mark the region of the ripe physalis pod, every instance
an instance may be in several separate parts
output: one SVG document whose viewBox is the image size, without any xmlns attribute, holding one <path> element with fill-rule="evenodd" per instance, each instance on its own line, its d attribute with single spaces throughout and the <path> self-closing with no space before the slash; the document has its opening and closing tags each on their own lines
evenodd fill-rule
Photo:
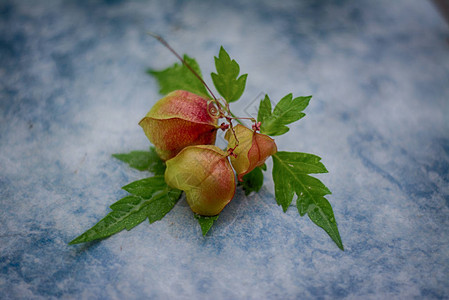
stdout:
<svg viewBox="0 0 449 300">
<path fill-rule="evenodd" d="M 225 138 L 228 142 L 228 149 L 234 149 L 233 152 L 234 156 L 231 156 L 231 162 L 238 176 L 238 180 L 242 181 L 244 175 L 250 172 L 255 168 L 264 164 L 267 158 L 277 152 L 277 147 L 273 139 L 266 135 L 258 133 L 240 124 L 234 127 L 235 137 L 231 130 L 228 130 L 225 135 Z M 239 142 L 237 146 L 235 136 L 236 136 Z"/>
<path fill-rule="evenodd" d="M 178 90 L 172 92 L 157 102 L 143 119 L 139 123 L 148 138 L 153 144 L 162 160 L 166 160 L 171 158 L 181 151 L 184 147 L 192 145 L 207 145 L 215 143 L 218 117 L 211 114 L 209 110 L 211 104 L 207 99 L 187 91 Z"/>
<path fill-rule="evenodd" d="M 176 156 L 166 162 L 167 167 L 165 174 L 166 183 L 170 186 L 185 191 L 187 200 L 193 212 L 205 216 L 213 216 L 219 214 L 226 205 L 230 202 L 234 195 L 236 187 L 235 176 L 232 168 L 227 157 L 227 153 L 223 151 L 216 146 L 210 145 L 187 146 Z"/>
</svg>

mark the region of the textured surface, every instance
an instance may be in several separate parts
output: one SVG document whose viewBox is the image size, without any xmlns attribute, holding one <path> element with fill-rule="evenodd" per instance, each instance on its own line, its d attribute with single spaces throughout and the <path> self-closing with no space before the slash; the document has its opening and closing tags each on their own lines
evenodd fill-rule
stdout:
<svg viewBox="0 0 449 300">
<path fill-rule="evenodd" d="M 375 298 L 449 298 L 449 29 L 429 1 L 232 1 L 228 4 L 197 1 L 0 1 L 0 298 L 87 298 L 91 299 L 186 298 L 201 296 L 218 299 Z M 276 138 L 280 150 L 309 152 L 319 155 L 330 172 L 319 177 L 334 192 L 330 197 L 346 251 L 340 251 L 325 233 L 291 207 L 285 215 L 274 202 L 270 175 L 261 193 L 247 197 L 239 189 L 233 202 L 226 208 L 208 236 L 204 238 L 184 199 L 163 220 L 150 225 L 146 222 L 132 230 L 90 245 L 68 246 L 68 242 L 108 213 L 108 206 L 125 194 L 119 187 L 146 176 L 110 157 L 114 153 L 147 148 L 149 144 L 138 123 L 159 97 L 156 82 L 145 74 L 146 67 L 161 68 L 176 61 L 170 52 L 144 33 L 148 28 L 165 36 L 176 50 L 196 57 L 205 75 L 213 71 L 213 58 L 222 44 L 240 64 L 242 72 L 249 74 L 247 89 L 242 99 L 231 107 L 240 116 L 254 111 L 253 99 L 263 91 L 276 100 L 288 93 L 314 96 L 304 118 L 285 136 Z"/>
</svg>

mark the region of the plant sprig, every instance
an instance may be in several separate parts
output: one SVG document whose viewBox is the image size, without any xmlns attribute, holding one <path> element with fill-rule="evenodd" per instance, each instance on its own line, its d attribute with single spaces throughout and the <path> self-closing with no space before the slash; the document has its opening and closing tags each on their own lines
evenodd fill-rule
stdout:
<svg viewBox="0 0 449 300">
<path fill-rule="evenodd" d="M 180 197 L 182 192 L 171 188 L 164 181 L 165 164 L 160 160 L 153 148 L 149 151 L 134 151 L 124 154 L 113 154 L 114 157 L 126 163 L 131 167 L 139 170 L 151 172 L 155 175 L 132 183 L 122 188 L 132 194 L 111 205 L 112 212 L 87 231 L 69 243 L 70 245 L 107 237 L 124 229 L 129 230 L 148 218 L 151 223 L 161 219 L 172 209 Z M 273 155 L 273 167 L 272 171 L 275 190 L 274 191 L 276 203 L 281 206 L 285 213 L 290 206 L 296 194 L 296 206 L 300 216 L 307 214 L 312 221 L 326 232 L 341 250 L 344 249 L 332 208 L 325 196 L 331 194 L 330 190 L 319 180 L 309 174 L 327 173 L 327 169 L 321 162 L 321 158 L 313 154 L 280 151 Z M 221 96 L 225 99 L 224 108 L 222 100 L 216 99 L 201 77 L 201 71 L 196 61 L 185 54 L 182 59 L 161 37 L 151 34 L 157 38 L 173 52 L 181 60 L 182 64 L 177 63 L 161 71 L 149 70 L 148 74 L 152 75 L 158 82 L 161 94 L 165 94 L 181 89 L 215 100 L 218 108 L 226 110 L 226 115 L 222 114 L 230 123 L 234 118 L 228 104 L 237 101 L 242 95 L 246 84 L 247 74 L 239 75 L 240 67 L 221 46 L 218 57 L 214 57 L 217 73 L 210 74 L 214 85 Z M 277 103 L 273 110 L 268 94 L 260 103 L 256 123 L 252 128 L 270 136 L 276 136 L 288 133 L 289 125 L 305 117 L 304 111 L 311 100 L 311 96 L 293 98 L 293 94 L 288 94 Z M 247 195 L 260 190 L 263 184 L 266 165 L 263 165 L 246 174 L 240 184 Z M 206 235 L 219 216 L 208 217 L 192 214 L 198 221 L 203 235 Z"/>
</svg>

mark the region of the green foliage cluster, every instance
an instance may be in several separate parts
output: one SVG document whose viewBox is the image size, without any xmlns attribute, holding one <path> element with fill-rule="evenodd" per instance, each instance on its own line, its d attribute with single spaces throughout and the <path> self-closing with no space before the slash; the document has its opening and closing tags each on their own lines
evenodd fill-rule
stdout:
<svg viewBox="0 0 449 300">
<path fill-rule="evenodd" d="M 165 165 L 159 158 L 154 149 L 150 147 L 150 151 L 134 151 L 124 154 L 114 154 L 113 156 L 138 170 L 151 172 L 154 176 L 136 181 L 122 188 L 130 194 L 109 207 L 113 210 L 89 230 L 73 240 L 69 244 L 77 244 L 107 237 L 124 229 L 129 230 L 148 218 L 150 223 L 161 219 L 174 207 L 183 192 L 171 188 L 165 183 L 163 175 L 165 170 Z M 301 217 L 307 214 L 311 221 L 326 231 L 339 248 L 343 250 L 343 245 L 332 208 L 325 196 L 331 194 L 329 190 L 321 181 L 309 174 L 327 173 L 327 169 L 320 161 L 320 157 L 312 154 L 280 151 L 273 155 L 273 165 L 272 172 L 275 190 L 276 203 L 281 206 L 285 213 L 290 206 L 296 194 L 296 207 Z M 288 94 L 279 101 L 273 110 L 270 98 L 266 95 L 260 103 L 257 121 L 261 121 L 261 133 L 271 136 L 283 135 L 289 131 L 288 125 L 299 120 L 305 116 L 304 111 L 311 100 L 311 96 L 293 98 L 293 94 Z M 242 95 L 246 84 L 247 74 L 239 76 L 240 68 L 237 62 L 231 58 L 222 46 L 215 60 L 216 72 L 211 74 L 212 80 L 216 89 L 223 98 L 229 103 L 237 101 Z M 148 74 L 154 76 L 159 84 L 161 94 L 166 94 L 179 89 L 190 91 L 204 97 L 211 98 L 203 83 L 184 65 L 176 63 L 170 67 L 160 71 L 148 70 Z M 264 181 L 263 171 L 267 170 L 266 165 L 262 165 L 244 176 L 241 185 L 247 195 L 260 190 Z M 205 236 L 219 216 L 205 217 L 194 214 L 201 227 L 203 235 Z M 201 71 L 197 63 L 194 59 L 184 55 L 184 59 L 201 77 Z"/>
</svg>

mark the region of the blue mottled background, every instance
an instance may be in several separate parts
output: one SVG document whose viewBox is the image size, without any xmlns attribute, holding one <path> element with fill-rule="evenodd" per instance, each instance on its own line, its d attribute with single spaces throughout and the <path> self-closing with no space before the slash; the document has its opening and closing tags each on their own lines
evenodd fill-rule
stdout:
<svg viewBox="0 0 449 300">
<path fill-rule="evenodd" d="M 348 1 L 214 1 L 20 1 L 0 0 L 0 299 L 88 298 L 93 299 L 189 299 L 201 297 L 217 299 L 339 299 L 449 299 L 449 28 L 430 1 Z M 261 193 L 245 197 L 241 189 L 205 239 L 184 199 L 164 219 L 151 225 L 145 222 L 129 232 L 123 232 L 101 242 L 75 246 L 66 244 L 109 212 L 108 206 L 126 194 L 120 186 L 147 176 L 110 157 L 114 153 L 146 148 L 150 145 L 137 123 L 159 97 L 156 82 L 144 73 L 147 68 L 162 68 L 177 61 L 170 52 L 144 33 L 149 29 L 166 37 L 175 49 L 197 58 L 205 75 L 214 70 L 213 58 L 222 44 L 249 76 L 244 98 L 232 106 L 238 115 L 251 113 L 261 91 L 276 100 L 288 93 L 314 96 L 306 111 L 307 117 L 292 127 L 289 134 L 276 139 L 280 149 L 313 153 L 321 156 L 330 173 L 318 176 L 334 193 L 329 196 L 346 250 L 341 252 L 327 235 L 307 218 L 300 218 L 294 206 L 285 215 L 275 203 L 270 174 Z"/>
</svg>

